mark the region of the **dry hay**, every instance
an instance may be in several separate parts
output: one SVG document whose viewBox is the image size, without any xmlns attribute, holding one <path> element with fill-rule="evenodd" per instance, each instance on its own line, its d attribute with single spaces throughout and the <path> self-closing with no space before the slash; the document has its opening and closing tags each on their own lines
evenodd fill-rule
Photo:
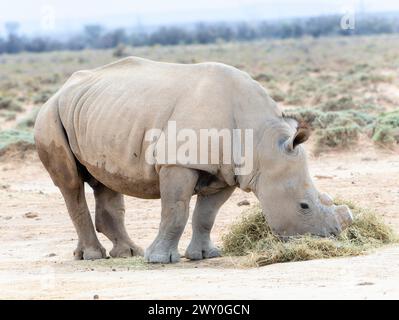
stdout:
<svg viewBox="0 0 399 320">
<path fill-rule="evenodd" d="M 223 250 L 225 254 L 235 256 L 249 256 L 249 266 L 262 266 L 277 263 L 331 258 L 334 257 L 355 256 L 363 254 L 368 250 L 376 248 L 386 244 L 398 242 L 398 238 L 392 229 L 374 212 L 356 207 L 353 203 L 339 201 L 350 207 L 354 215 L 354 223 L 348 228 L 338 237 L 323 238 L 309 235 L 295 237 L 291 237 L 283 240 L 273 234 L 266 222 L 261 210 L 259 206 L 252 207 L 244 213 L 243 217 L 232 225 L 228 233 L 223 236 Z"/>
</svg>

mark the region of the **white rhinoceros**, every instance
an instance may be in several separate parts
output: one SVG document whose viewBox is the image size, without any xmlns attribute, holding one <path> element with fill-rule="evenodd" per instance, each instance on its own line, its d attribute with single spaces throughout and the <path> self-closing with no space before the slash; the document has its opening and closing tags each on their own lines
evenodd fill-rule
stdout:
<svg viewBox="0 0 399 320">
<path fill-rule="evenodd" d="M 258 197 L 269 225 L 278 235 L 285 236 L 309 233 L 322 236 L 336 235 L 353 221 L 351 213 L 347 206 L 334 206 L 331 199 L 317 191 L 309 176 L 304 149 L 300 144 L 307 140 L 309 132 L 291 119 L 286 118 L 261 86 L 244 72 L 220 63 L 203 63 L 186 65 L 156 62 L 134 57 L 129 58 L 89 71 L 76 72 L 66 83 L 41 109 L 35 125 L 35 141 L 40 158 L 54 182 L 60 189 L 79 237 L 78 246 L 74 253 L 76 259 L 97 259 L 106 257 L 106 252 L 98 240 L 85 198 L 84 181 L 93 188 L 96 202 L 95 219 L 96 230 L 104 234 L 113 242 L 112 257 L 123 257 L 143 254 L 142 250 L 133 243 L 125 230 L 123 194 L 136 197 L 151 199 L 161 198 L 162 208 L 160 229 L 157 237 L 145 253 L 146 261 L 158 263 L 178 262 L 178 244 L 189 215 L 189 201 L 194 194 L 198 195 L 193 217 L 193 237 L 185 255 L 189 259 L 211 258 L 221 255 L 210 239 L 210 234 L 217 212 L 236 187 L 253 192 Z M 159 151 L 158 140 L 150 141 L 145 139 L 147 131 L 154 129 L 164 130 L 172 120 L 178 129 L 187 128 L 197 132 L 202 129 L 233 130 L 253 130 L 253 169 L 245 174 L 238 174 L 233 162 L 190 163 L 149 161 L 145 154 L 150 146 L 154 146 L 154 154 Z"/>
</svg>

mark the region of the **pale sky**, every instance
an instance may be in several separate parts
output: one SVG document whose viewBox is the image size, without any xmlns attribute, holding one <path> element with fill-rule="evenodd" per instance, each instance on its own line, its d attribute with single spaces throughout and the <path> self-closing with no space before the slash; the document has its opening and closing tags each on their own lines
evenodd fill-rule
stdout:
<svg viewBox="0 0 399 320">
<path fill-rule="evenodd" d="M 399 11 L 399 1 L 395 0 L 111 0 L 0 0 L 0 26 L 2 27 L 6 21 L 17 21 L 21 23 L 21 32 L 26 33 L 35 33 L 41 31 L 45 32 L 42 27 L 49 15 L 54 22 L 52 26 L 53 32 L 65 32 L 69 30 L 76 29 L 87 23 L 100 23 L 110 27 L 132 27 L 140 23 L 144 25 L 177 24 L 204 21 L 224 21 L 269 19 L 337 13 L 350 9 L 359 10 L 363 8 L 368 12 L 382 12 Z"/>
</svg>

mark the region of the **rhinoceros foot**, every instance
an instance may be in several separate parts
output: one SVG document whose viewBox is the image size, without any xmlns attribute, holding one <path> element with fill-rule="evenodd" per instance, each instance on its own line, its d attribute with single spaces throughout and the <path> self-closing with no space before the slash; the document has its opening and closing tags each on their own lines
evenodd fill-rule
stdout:
<svg viewBox="0 0 399 320">
<path fill-rule="evenodd" d="M 90 247 L 84 248 L 79 246 L 74 252 L 74 256 L 75 260 L 94 260 L 106 258 L 106 250 L 100 245 L 101 246 L 94 247 Z"/>
<path fill-rule="evenodd" d="M 198 260 L 214 258 L 222 256 L 220 250 L 211 243 L 202 246 L 191 243 L 187 249 L 185 253 L 185 257 L 188 259 L 193 260 Z"/>
<path fill-rule="evenodd" d="M 172 248 L 170 249 L 166 249 L 166 250 L 162 248 L 164 246 L 158 246 L 154 245 L 156 246 L 151 246 L 146 250 L 145 254 L 145 258 L 147 262 L 152 263 L 176 263 L 180 261 L 180 255 L 177 249 Z"/>
<path fill-rule="evenodd" d="M 110 252 L 110 256 L 113 258 L 127 258 L 135 256 L 143 256 L 143 250 L 139 247 L 133 244 L 116 244 Z"/>
</svg>

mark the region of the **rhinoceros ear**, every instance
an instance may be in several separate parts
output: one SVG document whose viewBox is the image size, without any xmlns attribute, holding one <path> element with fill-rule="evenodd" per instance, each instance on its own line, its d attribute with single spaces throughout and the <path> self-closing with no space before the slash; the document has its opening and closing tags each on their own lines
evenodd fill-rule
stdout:
<svg viewBox="0 0 399 320">
<path fill-rule="evenodd" d="M 285 144 L 286 148 L 287 151 L 290 152 L 294 151 L 295 148 L 299 145 L 305 142 L 309 139 L 310 135 L 310 130 L 308 126 L 304 123 L 299 123 L 295 135 L 287 140 Z"/>
</svg>

